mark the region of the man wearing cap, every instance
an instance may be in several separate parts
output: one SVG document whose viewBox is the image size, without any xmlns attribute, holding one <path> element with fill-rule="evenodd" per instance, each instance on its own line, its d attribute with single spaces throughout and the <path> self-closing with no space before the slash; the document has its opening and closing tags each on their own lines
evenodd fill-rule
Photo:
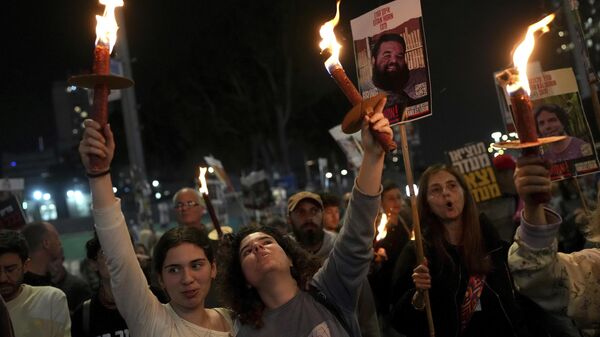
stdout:
<svg viewBox="0 0 600 337">
<path fill-rule="evenodd" d="M 324 230 L 323 225 L 323 202 L 319 195 L 308 191 L 302 191 L 291 196 L 288 200 L 288 221 L 291 225 L 293 237 L 303 249 L 320 258 L 324 261 L 328 256 L 332 248 L 337 237 L 337 233 Z M 380 336 L 378 322 L 372 292 L 367 280 L 365 279 L 358 301 L 357 315 L 361 328 L 362 337 L 376 337 Z"/>
<path fill-rule="evenodd" d="M 314 193 L 306 191 L 302 191 L 291 196 L 288 201 L 288 220 L 292 228 L 293 236 L 302 247 L 309 252 L 321 258 L 326 258 L 333 245 L 336 237 L 335 233 L 324 230 L 322 222 L 323 218 L 323 204 L 320 196 Z"/>
</svg>

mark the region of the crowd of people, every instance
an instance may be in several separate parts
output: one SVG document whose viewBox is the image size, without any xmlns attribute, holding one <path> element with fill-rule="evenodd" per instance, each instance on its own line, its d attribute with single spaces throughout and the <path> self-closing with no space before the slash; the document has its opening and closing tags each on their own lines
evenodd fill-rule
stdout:
<svg viewBox="0 0 600 337">
<path fill-rule="evenodd" d="M 119 200 L 113 192 L 110 169 L 116 145 L 111 128 L 86 119 L 79 151 L 90 185 L 95 233 L 86 244 L 86 263 L 94 279 L 84 280 L 71 274 L 62 266 L 64 258 L 59 233 L 49 222 L 29 224 L 19 231 L 0 229 L 0 336 L 241 336 L 430 336 L 426 306 L 430 306 L 436 336 L 600 336 L 600 212 L 578 218 L 586 240 L 566 251 L 560 247 L 561 210 L 553 210 L 541 196 L 552 193 L 548 162 L 540 158 L 524 157 L 515 162 L 509 155 L 493 160 L 502 182 L 503 195 L 498 204 L 477 205 L 463 176 L 452 167 L 434 164 L 420 175 L 417 203 L 426 257 L 421 262 L 415 249 L 413 219 L 398 183 L 382 181 L 385 154 L 370 130 L 392 134 L 388 121 L 382 114 L 386 101 L 384 97 L 364 118 L 361 135 L 365 151 L 362 163 L 346 205 L 338 195 L 301 191 L 288 198 L 286 217 L 250 224 L 215 241 L 208 238 L 208 227 L 201 222 L 205 206 L 198 191 L 187 187 L 174 194 L 173 203 L 179 225 L 165 232 L 157 241 L 146 240 L 152 247 L 132 241 Z M 385 237 L 375 240 L 382 214 L 386 214 Z"/>
</svg>

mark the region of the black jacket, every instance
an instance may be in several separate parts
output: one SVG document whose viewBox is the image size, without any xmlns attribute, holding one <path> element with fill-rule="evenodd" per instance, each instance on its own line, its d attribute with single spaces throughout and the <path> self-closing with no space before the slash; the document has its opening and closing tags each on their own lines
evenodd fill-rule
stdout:
<svg viewBox="0 0 600 337">
<path fill-rule="evenodd" d="M 397 261 L 403 249 L 410 240 L 410 234 L 407 230 L 411 230 L 412 226 L 402 224 L 402 218 L 397 225 L 390 226 L 388 225 L 386 237 L 373 245 L 375 252 L 380 247 L 385 249 L 388 259 L 372 270 L 369 276 L 369 281 L 372 288 L 378 314 L 387 315 L 389 312 L 389 308 L 393 303 L 390 301 L 389 290 L 392 286 L 392 275 Z"/>
<path fill-rule="evenodd" d="M 485 285 L 480 298 L 481 309 L 473 314 L 463 336 L 491 337 L 522 336 L 548 336 L 542 327 L 530 328 L 535 323 L 524 316 L 525 312 L 529 310 L 528 314 L 543 315 L 543 311 L 517 293 L 507 264 L 508 244 L 500 240 L 494 229 L 483 217 L 480 221 L 485 244 L 492 262 L 492 271 L 486 275 Z M 456 266 L 442 265 L 440 260 L 429 249 L 426 253 L 432 280 L 432 287 L 429 291 L 436 336 L 460 336 L 460 310 L 464 297 L 469 276 L 456 248 L 448 244 L 447 248 Z M 425 311 L 415 310 L 411 303 L 415 290 L 411 275 L 416 265 L 416 255 L 414 242 L 410 242 L 403 251 L 398 261 L 394 275 L 394 287 L 392 295 L 396 303 L 392 313 L 392 325 L 399 331 L 410 337 L 429 336 Z M 528 310 L 523 310 L 524 305 Z"/>
</svg>

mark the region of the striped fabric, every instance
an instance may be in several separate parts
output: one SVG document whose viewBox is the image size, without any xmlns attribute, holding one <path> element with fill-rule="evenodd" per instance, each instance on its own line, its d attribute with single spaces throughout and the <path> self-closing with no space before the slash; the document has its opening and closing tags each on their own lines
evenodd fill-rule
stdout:
<svg viewBox="0 0 600 337">
<path fill-rule="evenodd" d="M 479 301 L 483 288 L 485 280 L 485 275 L 483 276 L 475 275 L 477 276 L 470 276 L 467 286 L 463 303 L 462 302 L 460 313 L 460 324 L 461 322 L 460 332 L 461 336 L 463 334 L 470 320 L 478 305 Z"/>
</svg>

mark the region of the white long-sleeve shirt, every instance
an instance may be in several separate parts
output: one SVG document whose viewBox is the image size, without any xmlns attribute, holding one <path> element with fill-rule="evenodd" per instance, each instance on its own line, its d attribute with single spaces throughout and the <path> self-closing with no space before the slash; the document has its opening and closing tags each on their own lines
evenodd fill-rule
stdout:
<svg viewBox="0 0 600 337">
<path fill-rule="evenodd" d="M 228 337 L 230 333 L 207 329 L 185 320 L 175 312 L 170 304 L 161 304 L 150 290 L 145 277 L 137 259 L 121 209 L 120 200 L 118 199 L 114 204 L 103 209 L 94 209 L 93 214 L 96 225 L 96 229 L 109 269 L 113 294 L 119 311 L 125 320 L 132 337 L 139 337 L 188 337 L 192 336 L 205 337 Z M 231 321 L 228 310 L 220 308 L 214 309 L 224 317 L 227 322 Z"/>
</svg>

